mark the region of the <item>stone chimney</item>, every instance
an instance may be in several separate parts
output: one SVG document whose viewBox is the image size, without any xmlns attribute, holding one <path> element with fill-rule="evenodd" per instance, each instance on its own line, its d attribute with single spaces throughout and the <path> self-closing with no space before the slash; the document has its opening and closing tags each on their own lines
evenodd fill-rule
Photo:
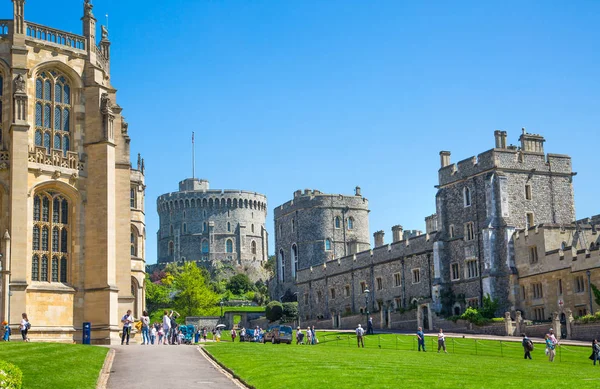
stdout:
<svg viewBox="0 0 600 389">
<path fill-rule="evenodd" d="M 358 186 L 356 186 L 355 189 L 355 196 L 359 196 L 360 198 L 361 194 L 361 188 Z"/>
<path fill-rule="evenodd" d="M 528 134 L 525 128 L 522 128 L 522 134 L 519 139 L 521 143 L 521 150 L 525 152 L 539 153 L 544 154 L 544 145 L 545 139 L 541 136 L 537 134 Z"/>
<path fill-rule="evenodd" d="M 441 151 L 440 153 L 440 157 L 441 167 L 443 168 L 451 164 L 450 160 L 451 152 L 449 151 Z"/>
<path fill-rule="evenodd" d="M 401 225 L 397 225 L 392 227 L 393 237 L 393 243 L 395 243 L 403 240 L 403 228 Z"/>
<path fill-rule="evenodd" d="M 381 231 L 381 230 L 374 233 L 374 243 L 375 247 L 379 247 L 384 245 L 384 231 Z"/>
<path fill-rule="evenodd" d="M 501 148 L 503 148 L 503 149 L 507 148 L 507 142 L 506 144 L 507 138 L 507 133 L 506 131 L 502 131 L 501 134 Z"/>
</svg>

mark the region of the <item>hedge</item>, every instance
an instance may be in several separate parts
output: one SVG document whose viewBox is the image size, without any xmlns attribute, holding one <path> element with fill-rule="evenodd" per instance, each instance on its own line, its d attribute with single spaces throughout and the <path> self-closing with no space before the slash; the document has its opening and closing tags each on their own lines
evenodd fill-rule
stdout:
<svg viewBox="0 0 600 389">
<path fill-rule="evenodd" d="M 22 389 L 22 371 L 16 366 L 12 364 L 5 361 L 0 361 L 0 389 Z"/>
</svg>

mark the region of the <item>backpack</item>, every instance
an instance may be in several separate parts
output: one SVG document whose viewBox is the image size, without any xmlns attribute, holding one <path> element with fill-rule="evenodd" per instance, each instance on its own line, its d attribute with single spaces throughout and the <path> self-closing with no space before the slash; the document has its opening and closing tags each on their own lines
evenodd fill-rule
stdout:
<svg viewBox="0 0 600 389">
<path fill-rule="evenodd" d="M 27 322 L 25 325 L 25 329 L 28 330 L 32 327 L 31 326 L 30 322 Z"/>
<path fill-rule="evenodd" d="M 530 340 L 528 340 L 527 345 L 527 350 L 529 351 L 533 351 L 534 349 L 534 345 L 532 341 Z"/>
</svg>

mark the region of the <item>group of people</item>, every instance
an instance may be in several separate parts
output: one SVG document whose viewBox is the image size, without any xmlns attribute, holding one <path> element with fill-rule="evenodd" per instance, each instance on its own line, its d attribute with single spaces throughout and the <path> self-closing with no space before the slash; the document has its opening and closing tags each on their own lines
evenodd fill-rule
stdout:
<svg viewBox="0 0 600 389">
<path fill-rule="evenodd" d="M 556 354 L 556 349 L 559 345 L 559 342 L 552 328 L 550 328 L 548 333 L 544 337 L 545 345 L 546 347 L 545 352 L 548 357 L 550 362 L 553 362 Z M 522 333 L 522 345 L 524 349 L 524 359 L 532 359 L 531 353 L 534 349 L 534 343 L 529 339 L 525 333 Z M 594 362 L 595 365 L 595 359 Z"/>
<path fill-rule="evenodd" d="M 296 338 L 296 344 L 299 345 L 307 344 L 308 345 L 313 345 L 318 344 L 318 338 L 317 338 L 314 325 L 311 327 L 307 327 L 307 328 L 304 334 L 300 326 L 297 327 Z M 306 335 L 306 342 L 305 344 L 304 338 Z"/>
</svg>

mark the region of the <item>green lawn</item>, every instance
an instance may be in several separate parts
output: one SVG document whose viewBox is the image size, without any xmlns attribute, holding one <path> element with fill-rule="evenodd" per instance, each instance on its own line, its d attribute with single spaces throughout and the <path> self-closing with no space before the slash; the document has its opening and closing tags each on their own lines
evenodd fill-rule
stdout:
<svg viewBox="0 0 600 389">
<path fill-rule="evenodd" d="M 366 337 L 366 349 L 357 349 L 356 338 L 345 334 L 335 334 L 317 333 L 320 343 L 315 346 L 305 346 L 223 342 L 205 345 L 206 350 L 250 385 L 258 388 L 305 388 L 330 387 L 337 388 L 406 388 L 419 387 L 442 388 L 538 388 L 542 387 L 563 388 L 580 388 L 597 387 L 600 383 L 600 366 L 594 367 L 588 358 L 591 348 L 583 347 L 562 346 L 558 350 L 555 362 L 551 364 L 545 355 L 543 346 L 538 344 L 532 354 L 533 360 L 524 361 L 520 343 L 475 340 L 471 339 L 447 339 L 448 354 L 439 354 L 433 348 L 431 339 L 427 338 L 428 353 L 416 352 L 416 343 L 411 336 L 379 335 Z"/>
<path fill-rule="evenodd" d="M 51 388 L 70 389 L 94 389 L 108 349 L 104 347 L 64 344 L 42 343 L 4 342 L 0 344 L 0 360 L 5 360 L 18 366 L 23 371 L 23 389 L 47 389 Z"/>
<path fill-rule="evenodd" d="M 241 312 L 256 312 L 258 313 L 265 312 L 265 307 L 263 306 L 241 306 L 237 307 L 233 306 L 224 306 L 223 309 L 224 312 L 234 311 Z"/>
</svg>

